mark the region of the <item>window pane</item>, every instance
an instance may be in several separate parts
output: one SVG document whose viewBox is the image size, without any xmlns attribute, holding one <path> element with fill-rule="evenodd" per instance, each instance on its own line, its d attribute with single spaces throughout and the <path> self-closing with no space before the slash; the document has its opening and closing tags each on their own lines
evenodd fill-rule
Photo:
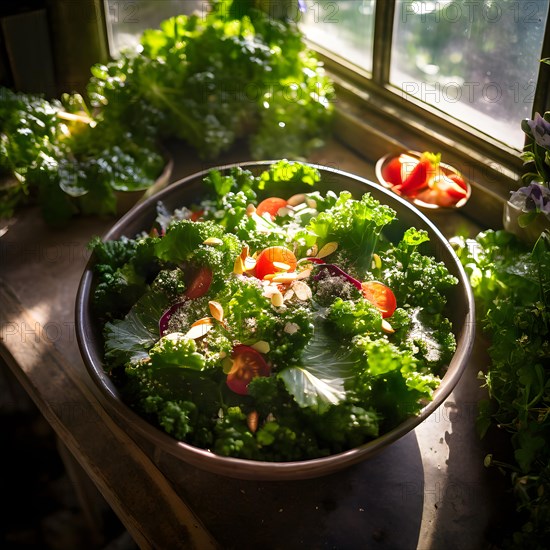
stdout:
<svg viewBox="0 0 550 550">
<path fill-rule="evenodd" d="M 349 60 L 368 72 L 372 72 L 372 58 L 375 0 L 314 1 L 308 0 L 303 3 L 305 10 L 301 18 L 303 22 L 302 29 L 310 40 Z"/>
<path fill-rule="evenodd" d="M 410 94 L 440 109 L 445 113 L 462 121 L 507 144 L 520 149 L 524 139 L 520 126 L 521 119 L 531 115 L 545 25 L 549 7 L 549 0 L 397 0 L 396 7 L 390 81 L 402 90 L 404 96 Z"/>
<path fill-rule="evenodd" d="M 140 37 L 143 31 L 148 28 L 157 28 L 162 21 L 173 16 L 183 14 L 189 14 L 196 10 L 209 10 L 208 0 L 104 0 L 106 21 L 110 52 L 113 57 L 117 57 L 120 51 L 124 49 L 135 50 L 139 44 Z"/>
</svg>

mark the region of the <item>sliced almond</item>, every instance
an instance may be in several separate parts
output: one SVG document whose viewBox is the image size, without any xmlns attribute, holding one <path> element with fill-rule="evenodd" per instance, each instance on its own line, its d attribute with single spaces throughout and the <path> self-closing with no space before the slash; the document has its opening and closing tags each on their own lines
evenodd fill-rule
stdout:
<svg viewBox="0 0 550 550">
<path fill-rule="evenodd" d="M 277 212 L 277 216 L 283 217 L 288 216 L 291 211 L 293 210 L 292 208 L 288 206 L 284 206 L 284 207 L 279 208 Z"/>
<path fill-rule="evenodd" d="M 323 258 L 330 255 L 338 249 L 338 243 L 336 242 L 331 242 L 327 243 L 321 248 L 316 256 L 318 258 Z"/>
<path fill-rule="evenodd" d="M 259 415 L 257 411 L 251 411 L 247 416 L 247 425 L 249 429 L 252 433 L 256 432 L 258 427 L 258 423 Z"/>
<path fill-rule="evenodd" d="M 381 327 L 384 332 L 389 334 L 393 334 L 395 331 L 389 322 L 385 319 L 384 320 L 383 318 Z"/>
<path fill-rule="evenodd" d="M 283 331 L 291 335 L 299 331 L 299 326 L 295 323 L 291 322 L 287 322 L 284 327 Z"/>
<path fill-rule="evenodd" d="M 285 302 L 291 300 L 292 298 L 295 294 L 293 290 L 291 289 L 289 289 L 284 295 L 284 300 Z"/>
<path fill-rule="evenodd" d="M 200 319 L 199 319 L 192 324 L 191 327 L 199 326 L 204 325 L 213 325 L 213 323 L 214 321 L 212 317 L 204 317 Z"/>
<path fill-rule="evenodd" d="M 287 200 L 287 204 L 291 206 L 296 206 L 299 204 L 304 203 L 306 199 L 306 195 L 302 193 L 298 194 L 296 194 L 291 197 Z"/>
<path fill-rule="evenodd" d="M 296 280 L 297 280 L 297 274 L 296 272 L 293 272 L 289 273 L 277 273 L 271 278 L 272 282 L 284 284 L 290 283 Z"/>
<path fill-rule="evenodd" d="M 317 203 L 314 199 L 306 197 L 306 204 L 311 208 L 316 209 L 317 205 Z"/>
<path fill-rule="evenodd" d="M 302 301 L 306 301 L 312 298 L 312 292 L 309 286 L 305 282 L 301 281 L 297 281 L 293 283 L 292 288 L 295 293 L 297 298 Z"/>
<path fill-rule="evenodd" d="M 297 274 L 297 278 L 298 280 L 302 280 L 307 278 L 311 275 L 312 269 L 313 268 L 307 268 L 301 271 Z"/>
<path fill-rule="evenodd" d="M 224 317 L 224 312 L 223 308 L 219 302 L 215 301 L 209 301 L 209 304 L 208 302 L 210 312 L 213 318 L 220 322 L 223 321 Z"/>
<path fill-rule="evenodd" d="M 210 246 L 219 246 L 223 244 L 223 242 L 221 239 L 214 237 L 210 237 L 203 241 L 204 246 L 205 245 Z"/>
<path fill-rule="evenodd" d="M 272 294 L 271 298 L 271 302 L 273 306 L 278 307 L 282 306 L 284 302 L 283 295 L 278 291 L 277 291 Z"/>
<path fill-rule="evenodd" d="M 283 262 L 274 261 L 273 264 L 274 267 L 279 271 L 288 272 L 291 268 L 292 267 L 288 264 Z"/>
<path fill-rule="evenodd" d="M 256 207 L 252 204 L 250 204 L 247 206 L 246 213 L 249 217 L 253 215 L 256 211 Z"/>
<path fill-rule="evenodd" d="M 278 288 L 277 286 L 270 283 L 266 285 L 265 286 L 263 292 L 263 296 L 270 298 L 274 293 L 279 292 Z"/>
<path fill-rule="evenodd" d="M 269 353 L 270 349 L 270 344 L 263 340 L 261 340 L 249 346 L 251 347 L 260 353 L 265 354 Z"/>
<path fill-rule="evenodd" d="M 193 324 L 189 330 L 185 335 L 185 337 L 194 340 L 203 337 L 213 328 L 213 324 L 208 324 L 205 323 L 201 324 Z"/>
</svg>

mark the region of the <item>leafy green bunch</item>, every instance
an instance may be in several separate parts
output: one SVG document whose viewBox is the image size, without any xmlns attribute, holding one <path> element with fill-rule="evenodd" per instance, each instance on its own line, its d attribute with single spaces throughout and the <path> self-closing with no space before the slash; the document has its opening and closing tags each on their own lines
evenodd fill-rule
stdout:
<svg viewBox="0 0 550 550">
<path fill-rule="evenodd" d="M 507 472 L 517 502 L 518 522 L 513 526 L 516 531 L 509 533 L 512 548 L 546 548 L 550 533 L 550 451 L 548 444 L 550 433 L 550 241 L 549 234 L 544 232 L 531 250 L 519 242 L 512 234 L 502 231 L 487 231 L 479 234 L 475 240 L 457 240 L 459 256 L 469 275 L 476 301 L 476 309 L 485 332 L 490 341 L 489 354 L 491 360 L 486 373 L 480 374 L 489 392 L 489 400 L 481 402 L 478 426 L 481 436 L 494 427 L 508 432 L 513 452 L 512 460 L 502 457 L 499 449 L 487 456 L 485 465 L 494 465 Z"/>
<path fill-rule="evenodd" d="M 165 20 L 158 29 L 145 30 L 141 40 L 141 52 L 137 55 L 128 54 L 110 64 L 94 66 L 88 92 L 94 106 L 102 109 L 104 118 L 114 117 L 131 126 L 137 123 L 155 127 L 161 136 L 173 136 L 187 140 L 203 158 L 215 158 L 240 138 L 249 138 L 253 158 L 297 158 L 319 143 L 319 138 L 326 134 L 332 109 L 333 88 L 313 53 L 306 48 L 297 25 L 290 21 L 277 19 L 245 2 L 233 2 L 232 6 L 242 4 L 240 10 L 227 9 L 227 2 L 213 2 L 212 10 L 205 15 L 182 15 Z"/>
<path fill-rule="evenodd" d="M 3 182 L 0 187 L 0 217 L 9 217 L 17 206 L 26 203 L 39 203 L 47 223 L 62 226 L 76 213 L 93 214 L 115 214 L 117 201 L 116 192 L 142 190 L 150 186 L 161 172 L 164 160 L 150 136 L 132 131 L 113 119 L 96 121 L 80 94 L 64 94 L 60 100 L 47 100 L 38 95 L 17 93 L 3 87 L 0 91 L 0 177 Z"/>
<path fill-rule="evenodd" d="M 117 212 L 118 193 L 148 189 L 160 174 L 166 161 L 160 144 L 167 138 L 183 139 L 204 159 L 214 159 L 240 140 L 247 142 L 253 158 L 301 158 L 318 145 L 329 130 L 333 109 L 334 90 L 319 61 L 307 47 L 296 24 L 289 20 L 276 18 L 255 7 L 256 2 L 237 1 L 215 1 L 207 14 L 174 17 L 143 33 L 140 53 L 124 53 L 118 60 L 92 66 L 86 99 L 77 94 L 65 94 L 60 101 L 0 89 L 0 173 L 12 177 L 0 185 L 0 216 L 9 216 L 19 204 L 35 201 L 39 203 L 48 222 L 62 226 L 76 213 L 109 215 Z"/>
</svg>

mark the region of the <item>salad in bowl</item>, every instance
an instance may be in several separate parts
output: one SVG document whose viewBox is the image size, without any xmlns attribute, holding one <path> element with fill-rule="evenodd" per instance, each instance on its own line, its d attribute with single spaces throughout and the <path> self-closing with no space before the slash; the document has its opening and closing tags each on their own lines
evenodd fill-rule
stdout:
<svg viewBox="0 0 550 550">
<path fill-rule="evenodd" d="M 455 294 L 459 280 L 442 261 L 422 251 L 430 239 L 427 229 L 411 227 L 396 231 L 397 238 L 386 237 L 397 217 L 397 210 L 375 198 L 369 190 L 355 197 L 347 189 L 321 191 L 322 170 L 307 164 L 279 160 L 254 173 L 244 166 L 206 172 L 201 185 L 207 192 L 194 202 L 171 210 L 158 196 L 154 219 L 147 230 L 109 240 L 93 239 L 89 282 L 90 314 L 101 332 L 103 381 L 108 378 L 112 393 L 149 424 L 187 447 L 218 457 L 266 463 L 290 463 L 322 460 L 363 447 L 406 424 L 412 426 L 432 402 L 457 350 L 457 329 L 449 318 L 448 296 Z M 452 376 L 456 384 L 469 348 Z"/>
</svg>

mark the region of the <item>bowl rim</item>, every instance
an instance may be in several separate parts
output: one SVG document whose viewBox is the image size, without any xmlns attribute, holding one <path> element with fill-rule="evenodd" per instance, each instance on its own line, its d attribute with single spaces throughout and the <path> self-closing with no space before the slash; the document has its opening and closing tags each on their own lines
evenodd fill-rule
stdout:
<svg viewBox="0 0 550 550">
<path fill-rule="evenodd" d="M 443 212 L 452 212 L 464 207 L 471 197 L 472 189 L 471 184 L 458 169 L 448 163 L 440 162 L 439 165 L 447 171 L 462 176 L 467 188 L 465 197 L 452 206 L 444 206 L 419 200 L 415 197 L 410 199 L 393 191 L 393 185 L 386 181 L 382 174 L 382 170 L 385 164 L 389 161 L 404 154 L 420 158 L 421 152 L 413 150 L 408 150 L 400 152 L 388 153 L 379 158 L 375 164 L 375 174 L 378 181 L 381 186 L 389 190 L 395 195 L 403 199 L 410 204 L 412 204 L 417 208 L 428 213 Z"/>
<path fill-rule="evenodd" d="M 340 177 L 352 179 L 366 188 L 373 187 L 410 210 L 426 224 L 438 239 L 438 243 L 446 248 L 458 274 L 459 285 L 465 293 L 465 316 L 460 333 L 457 337 L 457 348 L 441 381 L 430 402 L 423 407 L 417 416 L 410 417 L 389 431 L 372 440 L 352 449 L 324 457 L 300 461 L 272 462 L 221 456 L 209 451 L 175 439 L 143 418 L 121 399 L 116 388 L 103 368 L 102 360 L 97 363 L 88 339 L 87 320 L 89 300 L 93 282 L 93 257 L 89 258 L 81 278 L 76 297 L 75 312 L 75 330 L 79 349 L 87 371 L 98 388 L 108 407 L 122 423 L 132 428 L 159 448 L 191 465 L 209 472 L 234 478 L 257 480 L 293 480 L 319 477 L 330 474 L 369 458 L 411 431 L 435 411 L 451 393 L 462 376 L 473 347 L 475 332 L 475 308 L 473 294 L 466 274 L 451 245 L 431 220 L 409 202 L 384 187 L 361 176 L 328 166 L 299 161 L 323 172 L 334 173 Z M 138 217 L 175 190 L 192 182 L 201 182 L 211 170 L 226 171 L 236 167 L 264 169 L 279 160 L 239 162 L 214 166 L 184 177 L 172 183 L 154 195 L 137 204 L 117 221 L 102 235 L 102 240 L 108 240 L 119 234 L 130 221 Z"/>
</svg>

